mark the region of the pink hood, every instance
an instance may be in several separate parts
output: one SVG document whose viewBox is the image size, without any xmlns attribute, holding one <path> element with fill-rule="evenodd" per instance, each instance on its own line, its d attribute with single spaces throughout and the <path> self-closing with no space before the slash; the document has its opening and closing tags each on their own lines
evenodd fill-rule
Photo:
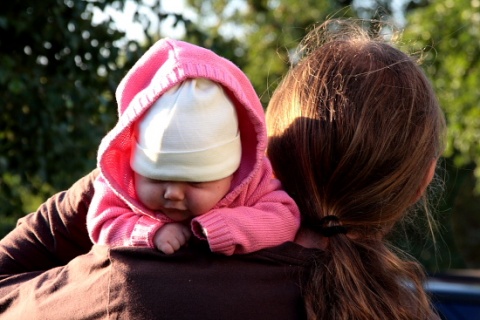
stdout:
<svg viewBox="0 0 480 320">
<path fill-rule="evenodd" d="M 98 167 L 113 191 L 126 202 L 140 211 L 148 214 L 136 198 L 133 183 L 133 172 L 130 167 L 131 144 L 134 124 L 155 101 L 170 88 L 188 78 L 206 78 L 221 84 L 235 106 L 237 111 L 242 144 L 242 155 L 241 164 L 235 176 L 232 190 L 226 198 L 232 200 L 241 195 L 242 192 L 256 176 L 261 174 L 261 168 L 265 152 L 267 140 L 263 108 L 251 83 L 241 70 L 231 62 L 209 50 L 181 41 L 169 39 L 162 39 L 152 46 L 140 59 L 127 74 L 121 82 L 116 93 L 116 97 L 118 105 L 119 119 L 116 126 L 105 136 L 100 145 L 98 153 Z M 222 205 L 228 206 L 230 201 L 223 201 Z"/>
</svg>

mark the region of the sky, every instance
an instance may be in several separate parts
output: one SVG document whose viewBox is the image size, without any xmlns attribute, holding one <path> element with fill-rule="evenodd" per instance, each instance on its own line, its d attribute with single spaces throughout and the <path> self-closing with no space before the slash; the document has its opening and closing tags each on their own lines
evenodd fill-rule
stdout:
<svg viewBox="0 0 480 320">
<path fill-rule="evenodd" d="M 104 12 L 97 8 L 94 9 L 94 15 L 93 22 L 98 23 L 106 19 L 107 16 L 111 16 L 118 24 L 118 28 L 123 31 L 126 31 L 127 38 L 141 41 L 144 39 L 144 35 L 142 27 L 139 23 L 133 23 L 133 16 L 136 4 L 130 0 L 126 0 L 125 9 L 123 12 L 118 11 L 108 6 Z M 185 8 L 185 0 L 175 0 L 173 1 L 162 1 L 162 8 L 164 12 L 173 13 L 183 13 L 186 17 L 189 14 L 184 12 Z M 166 19 L 160 27 L 163 35 L 175 38 L 180 38 L 183 34 L 184 31 L 182 26 L 175 28 L 172 27 L 172 20 Z M 158 30 L 159 28 L 158 24 L 156 23 L 157 19 L 151 12 L 145 11 L 145 13 L 151 17 L 152 27 Z M 152 3 L 152 0 L 144 0 L 145 3 Z"/>
</svg>

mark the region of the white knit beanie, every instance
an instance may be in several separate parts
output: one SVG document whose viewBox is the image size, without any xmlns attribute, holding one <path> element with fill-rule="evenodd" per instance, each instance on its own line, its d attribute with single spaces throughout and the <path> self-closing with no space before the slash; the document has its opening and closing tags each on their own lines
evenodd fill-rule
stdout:
<svg viewBox="0 0 480 320">
<path fill-rule="evenodd" d="M 186 181 L 197 182 L 212 181 L 224 178 L 235 172 L 239 167 L 241 156 L 241 146 L 237 115 L 234 106 L 223 90 L 221 86 L 209 80 L 200 78 L 186 80 L 165 92 L 150 108 L 137 124 L 136 131 L 136 141 L 131 158 L 131 166 L 134 171 L 141 175 L 152 179 L 170 181 Z"/>
</svg>

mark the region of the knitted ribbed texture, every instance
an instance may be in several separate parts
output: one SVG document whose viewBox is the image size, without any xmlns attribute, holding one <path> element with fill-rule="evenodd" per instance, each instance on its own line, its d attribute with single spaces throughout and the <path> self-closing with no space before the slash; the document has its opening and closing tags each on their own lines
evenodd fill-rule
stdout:
<svg viewBox="0 0 480 320">
<path fill-rule="evenodd" d="M 133 173 L 129 164 L 132 147 L 133 125 L 166 90 L 188 78 L 206 78 L 221 84 L 236 107 L 242 144 L 242 160 L 233 182 L 234 188 L 212 211 L 192 221 L 194 232 L 199 236 L 198 229 L 206 229 L 211 250 L 225 254 L 244 253 L 279 244 L 293 239 L 299 226 L 300 219 L 298 210 L 292 199 L 282 190 L 279 181 L 274 179 L 270 163 L 265 157 L 266 144 L 267 140 L 263 108 L 250 82 L 243 72 L 231 62 L 206 49 L 185 42 L 169 39 L 162 39 L 155 44 L 143 55 L 122 80 L 116 92 L 119 117 L 117 124 L 102 140 L 98 153 L 98 166 L 102 174 L 95 184 L 95 195 L 88 214 L 87 226 L 92 240 L 100 244 L 153 246 L 152 237 L 155 231 L 170 220 L 160 213 L 148 211 L 136 198 L 133 182 Z"/>
</svg>

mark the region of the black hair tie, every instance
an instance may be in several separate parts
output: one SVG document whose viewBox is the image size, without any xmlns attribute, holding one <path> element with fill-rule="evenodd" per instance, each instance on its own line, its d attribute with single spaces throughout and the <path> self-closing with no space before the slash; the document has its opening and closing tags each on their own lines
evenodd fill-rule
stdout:
<svg viewBox="0 0 480 320">
<path fill-rule="evenodd" d="M 321 234 L 326 237 L 331 237 L 338 234 L 346 234 L 348 230 L 347 229 L 347 228 L 341 225 L 338 217 L 333 215 L 329 215 L 324 217 L 319 220 L 315 227 L 315 230 Z"/>
</svg>

